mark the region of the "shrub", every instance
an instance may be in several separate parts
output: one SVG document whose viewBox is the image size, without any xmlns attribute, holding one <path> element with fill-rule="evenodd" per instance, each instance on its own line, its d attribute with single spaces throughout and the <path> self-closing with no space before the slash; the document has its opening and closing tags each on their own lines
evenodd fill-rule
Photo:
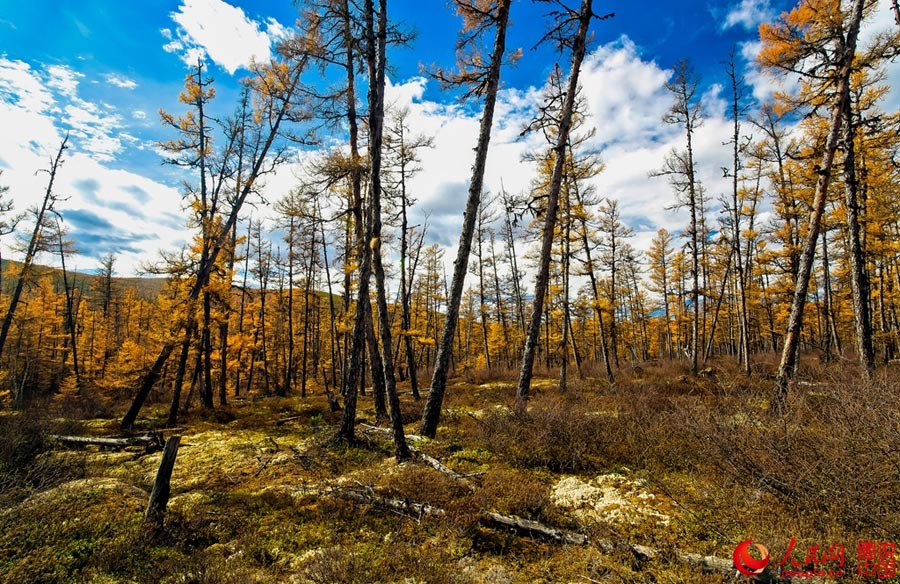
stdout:
<svg viewBox="0 0 900 584">
<path fill-rule="evenodd" d="M 84 460 L 82 456 L 57 456 L 49 451 L 50 441 L 48 423 L 31 411 L 26 411 L 0 415 L 0 504 L 13 502 L 21 499 L 36 491 L 43 490 L 73 479 L 84 477 Z"/>
<path fill-rule="evenodd" d="M 483 439 L 488 448 L 515 465 L 531 468 L 544 468 L 559 472 L 577 472 L 597 469 L 608 465 L 614 461 L 609 460 L 610 446 L 621 440 L 621 425 L 615 422 L 615 412 L 593 412 L 577 399 L 564 396 L 542 396 L 534 399 L 526 413 L 516 413 L 501 409 L 495 409 L 486 414 L 480 424 Z"/>
<path fill-rule="evenodd" d="M 858 533 L 900 533 L 900 413 L 900 394 L 897 384 L 883 378 L 874 382 L 839 382 L 797 386 L 791 399 L 789 415 L 783 419 L 772 418 L 758 408 L 746 407 L 729 418 L 710 418 L 703 428 L 706 439 L 718 449 L 717 465 L 732 480 L 750 484 L 771 494 L 800 513 L 807 513 L 821 526 L 837 523 L 847 530 Z"/>
</svg>

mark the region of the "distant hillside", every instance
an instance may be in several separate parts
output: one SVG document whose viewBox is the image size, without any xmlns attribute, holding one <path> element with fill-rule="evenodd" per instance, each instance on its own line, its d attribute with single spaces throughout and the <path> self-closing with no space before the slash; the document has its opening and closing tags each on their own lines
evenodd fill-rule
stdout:
<svg viewBox="0 0 900 584">
<path fill-rule="evenodd" d="M 113 277 L 114 281 L 120 290 L 133 289 L 141 297 L 148 300 L 155 300 L 163 288 L 166 279 L 158 277 Z M 69 278 L 74 277 L 76 286 L 88 292 L 93 287 L 100 285 L 101 278 L 97 275 L 80 272 L 69 272 Z M 62 287 L 62 269 L 40 265 L 34 265 L 35 276 L 51 275 Z M 14 283 L 5 276 L 10 266 L 19 267 L 22 263 L 3 259 L 0 265 L 4 275 L 3 287 L 5 292 L 11 288 Z"/>
</svg>

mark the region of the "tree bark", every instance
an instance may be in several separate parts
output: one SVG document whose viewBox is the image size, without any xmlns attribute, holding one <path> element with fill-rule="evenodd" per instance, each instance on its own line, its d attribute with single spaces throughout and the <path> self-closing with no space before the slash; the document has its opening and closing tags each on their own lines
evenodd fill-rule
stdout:
<svg viewBox="0 0 900 584">
<path fill-rule="evenodd" d="M 858 354 L 864 377 L 869 380 L 873 377 L 875 365 L 870 297 L 870 284 L 865 261 L 860 222 L 859 186 L 856 170 L 855 139 L 856 132 L 853 117 L 853 104 L 849 96 L 844 101 L 842 111 L 844 163 L 843 168 L 845 203 L 847 218 L 850 270 L 850 276 Z"/>
<path fill-rule="evenodd" d="M 401 408 L 397 392 L 392 350 L 392 335 L 385 288 L 385 274 L 381 254 L 382 221 L 381 214 L 381 175 L 384 113 L 384 98 L 387 22 L 387 0 L 379 0 L 377 36 L 374 29 L 373 16 L 374 9 L 373 0 L 366 0 L 366 20 L 369 39 L 368 58 L 370 70 L 369 108 L 370 148 L 370 187 L 371 203 L 369 212 L 371 223 L 371 235 L 370 244 L 374 270 L 384 373 L 385 388 L 390 408 L 390 413 L 396 459 L 407 460 L 411 454 L 405 439 Z"/>
<path fill-rule="evenodd" d="M 65 135 L 54 158 L 51 159 L 51 166 L 48 171 L 49 175 L 48 185 L 44 196 L 35 218 L 35 225 L 23 261 L 21 270 L 7 310 L 6 316 L 0 329 L 0 356 L 2 356 L 13 318 L 19 302 L 35 256 L 38 252 L 44 220 L 46 213 L 51 211 L 55 200 L 53 193 L 53 187 L 57 172 L 62 162 L 62 156 L 67 147 L 69 135 Z"/>
<path fill-rule="evenodd" d="M 836 87 L 836 100 L 831 109 L 831 121 L 819 170 L 807 236 L 803 249 L 780 363 L 776 376 L 775 385 L 769 409 L 778 414 L 783 413 L 786 407 L 789 380 L 794 376 L 804 309 L 806 304 L 809 281 L 826 201 L 834 158 L 840 135 L 844 108 L 849 100 L 850 78 L 863 9 L 864 0 L 854 0 L 851 12 L 851 20 L 841 57 L 841 62 Z"/>
<path fill-rule="evenodd" d="M 468 192 L 463 229 L 461 233 L 448 299 L 445 321 L 437 351 L 435 367 L 431 384 L 431 389 L 424 409 L 420 433 L 433 438 L 437 430 L 452 354 L 453 342 L 458 322 L 460 304 L 483 186 L 483 182 L 502 63 L 505 50 L 506 34 L 511 0 L 500 0 L 496 20 L 496 32 L 486 84 L 484 109 L 481 120 L 474 164 Z"/>
<path fill-rule="evenodd" d="M 145 514 L 145 519 L 155 524 L 157 528 L 162 527 L 165 513 L 170 494 L 170 482 L 180 442 L 180 436 L 172 436 L 166 442 L 161 462 L 156 477 Z"/>
<path fill-rule="evenodd" d="M 541 317 L 549 280 L 549 268 L 555 224 L 557 219 L 558 203 L 574 106 L 578 87 L 578 80 L 582 63 L 586 50 L 586 41 L 589 27 L 593 14 L 592 9 L 592 0 L 582 0 L 581 7 L 578 18 L 579 26 L 573 43 L 571 64 L 567 89 L 559 125 L 557 143 L 554 148 L 555 158 L 550 182 L 545 221 L 542 233 L 541 250 L 539 272 L 536 279 L 533 305 L 526 338 L 522 363 L 516 392 L 516 411 L 525 412 L 529 395 L 536 347 L 540 330 Z"/>
</svg>

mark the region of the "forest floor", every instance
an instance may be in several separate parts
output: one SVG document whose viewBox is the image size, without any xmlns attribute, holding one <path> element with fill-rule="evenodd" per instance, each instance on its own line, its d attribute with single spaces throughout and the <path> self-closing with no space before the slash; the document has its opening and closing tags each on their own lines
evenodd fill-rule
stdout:
<svg viewBox="0 0 900 584">
<path fill-rule="evenodd" d="M 359 443 L 351 448 L 334 440 L 340 413 L 330 413 L 325 396 L 241 399 L 211 412 L 192 410 L 178 429 L 163 432 L 183 436 L 172 479 L 172 495 L 162 529 L 155 529 L 142 519 L 161 455 L 140 450 L 63 449 L 49 434 L 117 435 L 116 418 L 74 418 L 53 401 L 40 410 L 0 414 L 0 583 L 81 582 L 243 583 L 248 582 L 345 583 L 732 582 L 737 572 L 728 569 L 736 544 L 750 538 L 767 546 L 776 564 L 796 541 L 782 569 L 843 570 L 844 578 L 810 578 L 805 581 L 852 581 L 875 564 L 861 555 L 862 543 L 900 540 L 900 386 L 897 375 L 886 371 L 869 383 L 845 365 L 808 365 L 792 394 L 788 416 L 774 419 L 766 412 L 772 384 L 763 365 L 748 379 L 730 363 L 717 364 L 695 379 L 679 364 L 651 364 L 621 372 L 615 386 L 591 377 L 573 380 L 565 395 L 551 378 L 537 378 L 527 414 L 513 414 L 514 379 L 482 375 L 458 380 L 450 387 L 436 439 L 410 438 L 410 444 L 453 471 L 441 472 L 418 458 L 397 464 L 388 434 L 376 429 L 370 398 L 360 398 Z M 564 535 L 556 538 L 491 522 L 490 513 L 538 522 Z M 414 436 L 423 403 L 402 395 L 406 431 Z M 142 430 L 164 427 L 165 407 L 160 402 L 145 409 Z M 716 556 L 723 561 L 710 567 L 696 566 L 696 556 Z M 836 549 L 839 544 L 845 551 L 839 567 Z M 889 582 L 889 570 L 874 574 Z"/>
</svg>

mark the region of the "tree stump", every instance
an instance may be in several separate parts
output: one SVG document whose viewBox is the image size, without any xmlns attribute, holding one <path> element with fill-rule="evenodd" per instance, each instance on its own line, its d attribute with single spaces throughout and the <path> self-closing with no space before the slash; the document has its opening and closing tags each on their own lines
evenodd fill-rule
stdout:
<svg viewBox="0 0 900 584">
<path fill-rule="evenodd" d="M 162 527 L 164 516 L 170 493 L 170 481 L 180 441 L 180 436 L 172 436 L 167 440 L 163 451 L 163 455 L 151 493 L 147 509 L 145 513 L 145 519 L 153 523 L 157 528 Z"/>
</svg>

